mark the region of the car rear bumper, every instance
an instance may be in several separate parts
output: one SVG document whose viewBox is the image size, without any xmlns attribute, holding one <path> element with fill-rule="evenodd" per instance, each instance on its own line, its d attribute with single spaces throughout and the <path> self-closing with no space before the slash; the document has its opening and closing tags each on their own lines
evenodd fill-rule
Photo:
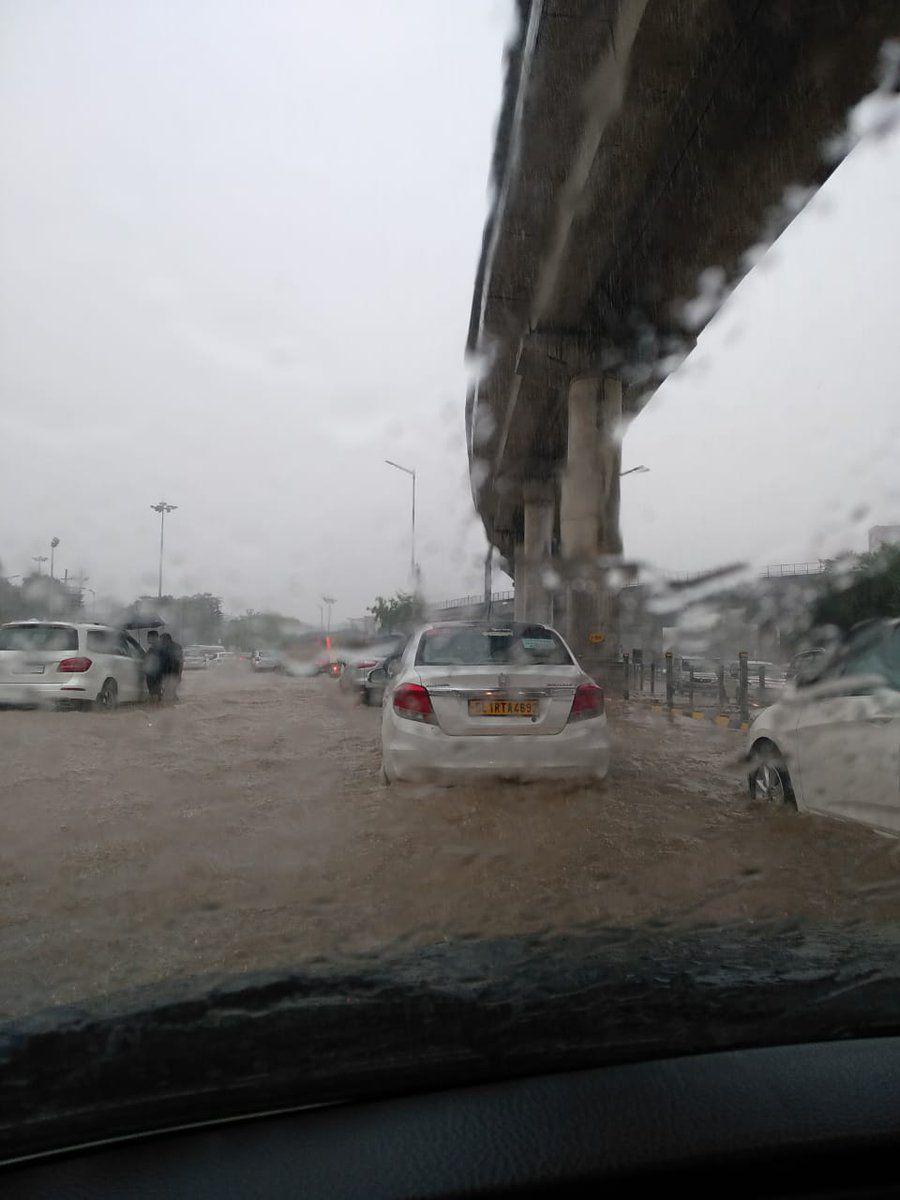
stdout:
<svg viewBox="0 0 900 1200">
<path fill-rule="evenodd" d="M 84 676 L 68 677 L 62 680 L 56 679 L 49 681 L 20 681 L 0 680 L 0 706 L 12 706 L 51 705 L 59 701 L 95 701 L 98 688 L 96 682 L 85 679 Z"/>
<path fill-rule="evenodd" d="M 610 754 L 606 717 L 594 718 L 569 725 L 557 735 L 501 735 L 449 736 L 437 727 L 399 718 L 389 708 L 383 718 L 383 756 L 385 771 L 390 778 L 402 781 L 462 782 L 467 779 L 506 778 L 521 780 L 559 779 L 601 779 L 608 773 Z"/>
</svg>

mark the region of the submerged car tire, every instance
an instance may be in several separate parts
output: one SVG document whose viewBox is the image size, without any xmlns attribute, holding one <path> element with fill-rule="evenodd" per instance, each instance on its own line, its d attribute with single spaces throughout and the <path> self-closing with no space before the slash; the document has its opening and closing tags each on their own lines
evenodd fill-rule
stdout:
<svg viewBox="0 0 900 1200">
<path fill-rule="evenodd" d="M 751 768 L 748 775 L 748 786 L 751 799 L 762 801 L 774 807 L 786 807 L 796 809 L 796 800 L 788 769 L 781 754 L 773 742 L 763 741 L 754 746 L 751 755 Z"/>
<path fill-rule="evenodd" d="M 115 710 L 118 706 L 118 690 L 116 681 L 111 678 L 107 678 L 104 682 L 94 702 L 94 708 L 98 711 L 110 712 Z"/>
</svg>

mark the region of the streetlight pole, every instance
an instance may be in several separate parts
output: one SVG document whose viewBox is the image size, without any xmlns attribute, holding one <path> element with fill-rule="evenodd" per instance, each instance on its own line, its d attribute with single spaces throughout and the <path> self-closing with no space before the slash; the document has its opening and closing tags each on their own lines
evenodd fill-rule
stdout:
<svg viewBox="0 0 900 1200">
<path fill-rule="evenodd" d="M 395 468 L 411 477 L 412 485 L 411 530 L 411 575 L 414 589 L 418 581 L 415 551 L 415 529 L 416 507 L 416 471 L 390 460 L 384 460 L 386 464 Z"/>
<path fill-rule="evenodd" d="M 330 596 L 323 595 L 322 600 L 328 607 L 328 614 L 327 633 L 330 633 L 331 629 L 332 611 L 332 607 L 335 602 L 335 598 Z"/>
<path fill-rule="evenodd" d="M 158 586 L 158 597 L 161 601 L 163 593 L 163 565 L 164 543 L 164 523 L 166 514 L 176 510 L 178 506 L 169 504 L 161 500 L 158 504 L 151 505 L 151 509 L 159 514 L 160 518 L 160 538 L 159 561 Z"/>
<path fill-rule="evenodd" d="M 55 549 L 60 544 L 60 540 L 57 536 L 50 539 L 50 578 L 55 579 L 54 568 Z"/>
</svg>

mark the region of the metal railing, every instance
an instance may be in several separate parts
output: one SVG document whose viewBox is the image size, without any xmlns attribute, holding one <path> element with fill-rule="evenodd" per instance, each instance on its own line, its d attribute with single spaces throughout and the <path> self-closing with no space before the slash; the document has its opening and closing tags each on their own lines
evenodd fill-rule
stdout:
<svg viewBox="0 0 900 1200">
<path fill-rule="evenodd" d="M 826 568 L 822 560 L 808 562 L 776 564 L 765 567 L 761 572 L 761 578 L 782 578 L 820 574 L 824 572 Z"/>
<path fill-rule="evenodd" d="M 773 564 L 761 568 L 759 577 L 765 579 L 777 579 L 822 574 L 826 569 L 826 564 L 820 560 L 808 562 Z M 437 601 L 432 607 L 434 611 L 440 611 L 461 608 L 468 608 L 483 604 L 484 600 L 483 592 Z M 703 580 L 708 576 L 709 572 L 699 572 L 683 573 L 667 572 L 664 576 L 667 582 L 683 584 Z M 492 592 L 492 603 L 514 600 L 514 589 Z"/>
<path fill-rule="evenodd" d="M 484 603 L 484 593 L 477 593 L 441 601 L 436 603 L 433 607 L 435 611 L 440 611 L 459 608 L 475 607 Z M 495 603 L 514 600 L 514 589 L 509 590 L 495 592 L 491 593 L 491 602 Z"/>
</svg>

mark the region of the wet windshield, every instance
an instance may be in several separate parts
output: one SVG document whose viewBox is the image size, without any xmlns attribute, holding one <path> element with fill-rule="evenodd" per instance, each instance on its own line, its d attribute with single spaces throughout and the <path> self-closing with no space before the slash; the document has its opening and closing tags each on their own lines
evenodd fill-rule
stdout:
<svg viewBox="0 0 900 1200">
<path fill-rule="evenodd" d="M 594 0 L 281 0 L 152 4 L 146 0 L 6 0 L 0 49 L 0 825 L 0 1155 L 231 1112 L 430 1091 L 455 1083 L 729 1047 L 856 1037 L 900 1028 L 900 995 L 889 985 L 900 948 L 900 430 L 900 37 L 896 3 L 598 3 Z"/>
</svg>

